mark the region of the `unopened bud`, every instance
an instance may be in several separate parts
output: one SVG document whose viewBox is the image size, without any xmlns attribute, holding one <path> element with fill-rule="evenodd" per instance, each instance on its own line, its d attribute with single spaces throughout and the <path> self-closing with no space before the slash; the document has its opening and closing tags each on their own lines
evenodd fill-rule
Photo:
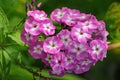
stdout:
<svg viewBox="0 0 120 80">
<path fill-rule="evenodd" d="M 37 4 L 37 8 L 39 8 L 41 6 L 41 2 Z"/>
</svg>

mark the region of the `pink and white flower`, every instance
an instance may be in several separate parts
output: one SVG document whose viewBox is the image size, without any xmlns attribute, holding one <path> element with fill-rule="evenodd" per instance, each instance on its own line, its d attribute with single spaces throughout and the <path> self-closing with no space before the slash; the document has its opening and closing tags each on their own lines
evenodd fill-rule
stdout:
<svg viewBox="0 0 120 80">
<path fill-rule="evenodd" d="M 29 52 L 33 58 L 37 59 L 41 58 L 44 53 L 43 48 L 43 42 L 37 42 L 33 43 L 31 46 L 30 44 Z"/>
<path fill-rule="evenodd" d="M 69 32 L 66 28 L 65 30 L 61 30 L 58 34 L 58 36 L 61 40 L 63 44 L 63 48 L 62 46 L 63 49 L 67 49 L 67 48 L 72 40 L 70 34 L 70 30 Z"/>
<path fill-rule="evenodd" d="M 54 36 L 52 37 L 50 37 L 45 40 L 44 43 L 43 47 L 45 52 L 48 53 L 53 54 L 57 54 L 60 50 L 62 46 L 63 45 L 61 41 L 58 37 Z"/>
<path fill-rule="evenodd" d="M 30 34 L 33 35 L 39 35 L 41 32 L 40 27 L 40 23 L 36 21 L 31 17 L 30 18 L 26 20 L 25 25 L 25 31 Z"/>
<path fill-rule="evenodd" d="M 43 20 L 45 21 L 41 22 L 41 24 L 40 28 L 42 32 L 46 35 L 53 35 L 55 32 L 55 27 L 51 21 L 49 20 Z"/>
<path fill-rule="evenodd" d="M 79 42 L 87 42 L 91 37 L 91 35 L 83 30 L 81 27 L 82 26 L 77 25 L 73 27 L 71 32 L 71 36 L 73 40 L 75 40 Z"/>
<path fill-rule="evenodd" d="M 26 44 L 30 45 L 35 42 L 37 41 L 38 37 L 39 36 L 34 36 L 28 33 L 23 29 L 21 35 L 21 40 L 25 42 Z"/>
<path fill-rule="evenodd" d="M 35 11 L 28 11 L 27 15 L 33 17 L 34 19 L 35 20 L 39 22 L 43 21 L 44 20 L 48 19 L 47 16 L 47 15 L 44 11 L 40 10 L 42 11 L 38 10 L 33 10 Z"/>
<path fill-rule="evenodd" d="M 42 60 L 47 66 L 51 66 L 49 65 L 53 62 L 54 58 L 54 55 L 46 53 L 44 53 L 44 55 L 42 56 Z"/>
<path fill-rule="evenodd" d="M 96 29 L 97 29 L 98 25 L 97 27 L 97 23 L 96 19 L 92 18 L 89 18 L 91 19 L 84 21 L 86 22 L 80 22 L 80 20 L 77 24 L 77 25 L 81 26 L 84 31 L 91 32 Z"/>
<path fill-rule="evenodd" d="M 107 46 L 107 43 L 100 40 L 93 40 L 92 42 L 91 40 L 89 53 L 94 60 L 104 60 L 102 59 L 106 57 L 107 48 L 106 44 Z"/>
<path fill-rule="evenodd" d="M 52 12 L 50 16 L 52 20 L 58 22 L 62 22 L 62 19 L 68 10 L 66 9 L 68 8 L 63 8 L 61 9 L 56 9 Z"/>
<path fill-rule="evenodd" d="M 69 47 L 68 52 L 73 53 L 77 56 L 86 51 L 88 47 L 87 44 L 78 42 L 72 41 Z"/>
<path fill-rule="evenodd" d="M 60 52 L 54 56 L 53 64 L 52 62 L 51 64 L 52 70 L 55 71 L 59 71 L 60 72 L 64 70 L 65 57 L 65 56 L 64 52 Z"/>
</svg>

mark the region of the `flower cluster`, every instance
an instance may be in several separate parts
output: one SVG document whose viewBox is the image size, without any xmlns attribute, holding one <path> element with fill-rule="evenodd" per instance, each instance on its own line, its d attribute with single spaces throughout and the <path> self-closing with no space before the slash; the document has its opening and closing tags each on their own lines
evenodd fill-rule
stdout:
<svg viewBox="0 0 120 80">
<path fill-rule="evenodd" d="M 49 19 L 44 11 L 40 10 L 32 10 L 27 12 L 28 17 L 25 23 L 25 26 L 21 34 L 21 38 L 26 44 L 30 46 L 29 50 L 28 50 L 32 57 L 36 59 L 42 59 L 42 60 L 45 64 L 50 69 L 49 72 L 52 75 L 58 76 L 62 76 L 66 74 L 64 73 L 69 73 L 73 72 L 76 74 L 80 74 L 85 72 L 89 70 L 92 65 L 96 65 L 95 64 L 98 60 L 102 60 L 101 61 L 106 57 L 106 53 L 108 48 L 107 37 L 108 33 L 105 28 L 105 24 L 104 21 L 98 21 L 94 15 L 82 13 L 78 10 L 67 8 L 65 7 L 61 9 L 55 9 L 51 14 Z M 61 29 L 60 30 L 56 32 L 56 28 L 53 23 L 52 21 L 56 22 L 59 24 L 60 24 Z M 41 35 L 43 39 L 41 41 Z"/>
</svg>

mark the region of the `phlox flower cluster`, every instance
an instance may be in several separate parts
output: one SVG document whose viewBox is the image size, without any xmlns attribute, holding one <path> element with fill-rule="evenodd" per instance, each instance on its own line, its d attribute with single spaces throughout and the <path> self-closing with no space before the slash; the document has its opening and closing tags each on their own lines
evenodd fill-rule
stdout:
<svg viewBox="0 0 120 80">
<path fill-rule="evenodd" d="M 48 18 L 46 13 L 42 10 L 32 10 L 27 12 L 27 16 L 28 16 L 27 20 L 25 21 L 25 25 L 23 31 L 22 29 L 21 37 L 22 41 L 23 41 L 30 47 L 29 50 L 28 50 L 31 56 L 36 59 L 41 59 L 46 66 L 49 67 L 49 71 L 50 75 L 59 76 L 63 76 L 67 73 L 71 73 L 80 74 L 85 72 L 89 70 L 92 65 L 96 65 L 94 64 L 99 60 L 103 61 L 102 60 L 106 57 L 107 50 L 108 48 L 107 37 L 108 33 L 106 30 L 104 21 L 100 20 L 99 22 L 94 15 L 90 14 L 81 13 L 79 10 L 67 8 L 68 7 L 64 7 L 61 9 L 57 8 L 51 13 L 50 18 Z M 60 29 L 58 31 L 57 29 L 53 22 L 57 22 L 60 26 L 59 25 Z M 41 38 L 42 35 L 43 40 L 39 39 Z"/>
</svg>

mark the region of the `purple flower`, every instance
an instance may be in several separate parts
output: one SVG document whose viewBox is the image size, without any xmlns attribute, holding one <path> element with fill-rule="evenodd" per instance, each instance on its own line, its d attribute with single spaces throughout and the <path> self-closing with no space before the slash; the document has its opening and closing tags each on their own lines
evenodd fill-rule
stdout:
<svg viewBox="0 0 120 80">
<path fill-rule="evenodd" d="M 40 27 L 40 23 L 36 21 L 31 17 L 30 18 L 26 20 L 25 25 L 25 31 L 30 34 L 33 35 L 39 35 L 41 32 Z"/>
<path fill-rule="evenodd" d="M 42 56 L 42 60 L 47 66 L 51 66 L 49 65 L 53 62 L 54 58 L 54 55 L 46 53 L 44 53 L 44 55 Z"/>
<path fill-rule="evenodd" d="M 66 13 L 64 17 L 62 18 L 62 22 L 69 26 L 71 26 L 71 27 L 77 24 L 77 20 L 76 20 L 79 15 L 80 17 L 80 12 L 77 10 L 73 9 L 69 9 Z"/>
<path fill-rule="evenodd" d="M 52 69 L 53 71 L 57 71 L 60 72 L 64 70 L 64 64 L 65 60 L 63 59 L 65 59 L 65 55 L 64 52 L 60 52 L 54 56 L 54 59 L 52 63 L 51 64 Z"/>
<path fill-rule="evenodd" d="M 58 8 L 53 11 L 50 16 L 51 19 L 47 18 L 47 14 L 44 11 L 40 10 L 34 10 L 37 9 L 41 4 L 41 3 L 36 6 L 30 4 L 30 6 L 32 9 L 32 11 L 28 11 L 27 15 L 28 15 L 29 18 L 27 19 L 25 23 L 25 27 L 22 32 L 21 34 L 21 38 L 29 47 L 30 45 L 29 52 L 33 58 L 37 59 L 41 58 L 46 67 L 50 69 L 49 74 L 55 76 L 64 76 L 66 72 L 67 73 L 71 73 L 73 72 L 76 74 L 80 74 L 85 72 L 89 70 L 92 65 L 96 65 L 95 64 L 98 60 L 102 60 L 101 61 L 106 57 L 106 53 L 108 48 L 108 44 L 107 39 L 108 33 L 106 30 L 104 21 L 100 20 L 99 22 L 94 15 L 90 14 L 80 13 L 80 11 L 75 9 L 71 9 L 66 7 L 64 7 L 61 9 Z M 62 27 L 58 29 L 57 30 L 56 34 L 55 31 L 56 28 L 51 20 L 52 20 L 59 23 L 58 24 Z M 45 35 L 41 35 L 46 39 L 42 41 L 44 42 L 39 41 L 40 38 L 38 38 L 41 33 Z"/>
<path fill-rule="evenodd" d="M 42 32 L 46 35 L 53 35 L 55 32 L 55 27 L 51 21 L 49 20 L 43 20 L 45 21 L 41 22 L 41 24 L 40 28 Z"/>
<path fill-rule="evenodd" d="M 80 16 L 79 16 L 75 19 L 81 22 L 83 22 L 89 20 L 91 16 L 91 14 L 80 13 Z"/>
<path fill-rule="evenodd" d="M 104 57 L 106 57 L 107 47 L 108 49 L 107 44 L 107 43 L 100 40 L 93 40 L 92 42 L 91 40 L 89 53 L 93 59 L 97 61 L 98 60 L 103 60 Z"/>
<path fill-rule="evenodd" d="M 62 20 L 65 24 L 72 27 L 73 26 L 77 24 L 77 23 L 74 19 L 74 18 L 68 15 L 69 16 L 65 16 Z"/>
<path fill-rule="evenodd" d="M 90 19 L 85 21 L 86 22 L 80 22 L 80 20 L 77 24 L 82 27 L 83 30 L 88 32 L 92 32 L 93 30 L 97 29 L 98 25 L 97 27 L 97 21 L 94 17 L 94 15 L 92 18 L 92 15 Z"/>
<path fill-rule="evenodd" d="M 102 21 L 98 21 L 98 28 L 96 28 L 100 31 L 105 31 L 106 29 L 105 30 L 105 25 L 104 21 L 100 20 Z"/>
<path fill-rule="evenodd" d="M 65 75 L 65 71 L 58 71 L 50 70 L 49 72 L 51 76 L 57 76 L 61 77 Z"/>
<path fill-rule="evenodd" d="M 73 43 L 72 41 L 70 45 L 69 46 L 68 51 L 69 53 L 73 53 L 77 56 L 81 54 L 82 53 L 87 50 L 88 47 L 87 44 L 73 41 Z"/>
<path fill-rule="evenodd" d="M 87 67 L 87 68 L 83 66 L 79 65 L 81 64 L 76 64 L 75 66 L 74 73 L 77 74 L 81 74 L 89 70 L 90 67 Z"/>
<path fill-rule="evenodd" d="M 74 71 L 76 74 L 80 74 L 85 72 L 89 70 L 91 66 L 95 64 L 97 62 L 90 57 L 92 56 L 88 54 L 90 53 L 85 52 L 83 54 L 82 52 L 79 56 L 78 55 L 75 63 L 76 65 Z"/>
<path fill-rule="evenodd" d="M 37 42 L 33 43 L 31 46 L 30 44 L 29 52 L 33 58 L 37 59 L 41 58 L 44 53 L 43 48 L 43 42 Z"/>
<path fill-rule="evenodd" d="M 92 39 L 95 40 L 95 39 L 105 41 L 107 40 L 107 37 L 109 33 L 105 30 L 99 31 L 97 30 L 93 32 L 92 35 Z"/>
<path fill-rule="evenodd" d="M 21 35 L 21 40 L 25 42 L 26 44 L 30 45 L 35 42 L 37 41 L 38 37 L 39 36 L 34 36 L 28 33 L 23 29 Z"/>
<path fill-rule="evenodd" d="M 66 70 L 73 70 L 74 68 L 75 63 L 74 65 L 75 60 L 75 56 L 69 53 L 67 53 L 65 57 L 65 59 L 64 66 Z"/>
<path fill-rule="evenodd" d="M 67 12 L 67 8 L 63 8 L 61 9 L 56 9 L 52 12 L 50 16 L 52 20 L 58 22 L 62 22 L 62 19 L 66 13 Z"/>
<path fill-rule="evenodd" d="M 48 19 L 47 16 L 47 14 L 43 11 L 37 10 L 33 10 L 35 11 L 28 11 L 27 15 L 32 17 L 37 21 L 42 21 Z"/>
<path fill-rule="evenodd" d="M 77 25 L 73 27 L 71 32 L 71 36 L 73 40 L 75 40 L 79 42 L 87 42 L 91 37 L 91 35 L 84 31 L 81 27 L 82 26 Z"/>
<path fill-rule="evenodd" d="M 53 54 L 57 54 L 60 50 L 60 49 L 62 46 L 63 45 L 61 41 L 58 37 L 54 36 L 52 37 L 50 37 L 45 40 L 44 43 L 43 47 L 45 52 L 48 53 Z"/>
<path fill-rule="evenodd" d="M 62 50 L 63 49 L 67 49 L 67 48 L 72 40 L 70 34 L 70 30 L 69 32 L 66 28 L 65 30 L 61 30 L 58 34 L 58 36 L 61 40 L 63 44 Z"/>
</svg>

